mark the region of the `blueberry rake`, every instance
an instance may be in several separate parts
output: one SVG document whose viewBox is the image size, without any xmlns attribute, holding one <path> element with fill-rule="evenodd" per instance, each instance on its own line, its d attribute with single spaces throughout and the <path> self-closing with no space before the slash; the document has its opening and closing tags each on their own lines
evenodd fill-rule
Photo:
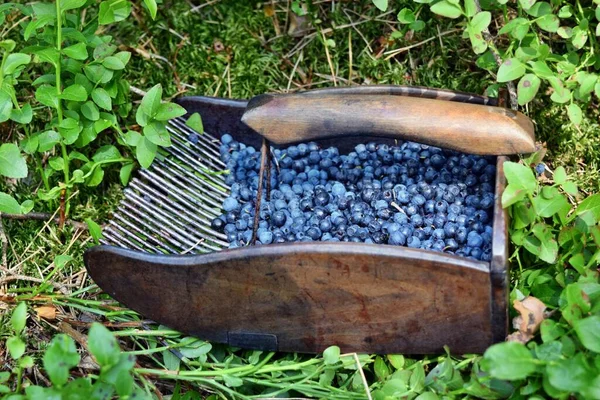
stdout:
<svg viewBox="0 0 600 400">
<path fill-rule="evenodd" d="M 193 132 L 181 117 L 168 123 L 173 143 L 148 170 L 141 170 L 124 191 L 124 198 L 104 232 L 103 245 L 87 250 L 85 264 L 92 278 L 106 293 L 146 317 L 190 335 L 243 348 L 317 353 L 336 343 L 343 351 L 420 354 L 441 352 L 446 344 L 456 353 L 481 352 L 491 344 L 504 339 L 507 331 L 508 271 L 507 217 L 499 200 L 505 184 L 502 167 L 507 155 L 534 151 L 533 125 L 524 115 L 496 106 L 496 99 L 450 91 L 394 86 L 318 90 L 292 95 L 263 95 L 248 101 L 193 97 L 177 100 L 190 114 L 200 112 L 206 131 L 194 145 L 187 139 Z M 399 138 L 473 153 L 497 155 L 496 195 L 493 220 L 492 262 L 485 262 L 419 249 L 360 243 L 306 242 L 229 248 L 225 235 L 211 229 L 211 220 L 221 214 L 221 206 L 229 190 L 223 177 L 224 164 L 219 159 L 220 136 L 228 132 L 238 141 L 261 149 L 261 179 L 270 169 L 268 144 L 277 146 L 312 140 L 346 151 L 370 138 L 363 131 L 388 144 Z"/>
</svg>

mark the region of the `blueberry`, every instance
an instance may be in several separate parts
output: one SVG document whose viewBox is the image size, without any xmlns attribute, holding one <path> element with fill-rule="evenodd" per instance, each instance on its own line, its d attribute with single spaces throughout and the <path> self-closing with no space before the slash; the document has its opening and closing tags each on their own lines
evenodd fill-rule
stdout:
<svg viewBox="0 0 600 400">
<path fill-rule="evenodd" d="M 312 239 L 315 240 L 321 239 L 320 238 L 322 234 L 322 233 L 320 229 L 316 227 L 311 227 L 306 231 L 306 235 Z"/>
<path fill-rule="evenodd" d="M 405 245 L 406 243 L 406 236 L 400 232 L 399 231 L 395 231 L 389 235 L 388 243 L 394 245 Z"/>
<path fill-rule="evenodd" d="M 467 240 L 467 245 L 470 247 L 474 247 L 478 248 L 482 246 L 483 244 L 483 238 L 476 232 L 472 231 L 468 233 Z"/>
<path fill-rule="evenodd" d="M 272 222 L 275 226 L 280 227 L 284 226 L 286 222 L 287 218 L 286 214 L 282 211 L 277 211 L 272 214 L 271 219 Z"/>
<path fill-rule="evenodd" d="M 410 248 L 419 248 L 421 245 L 421 241 L 418 237 L 414 236 L 411 236 L 407 241 L 407 246 Z"/>
<path fill-rule="evenodd" d="M 229 144 L 233 141 L 233 137 L 229 134 L 225 133 L 227 134 L 223 134 L 221 138 L 221 143 L 223 143 L 225 145 Z"/>
<path fill-rule="evenodd" d="M 319 225 L 319 229 L 323 232 L 329 232 L 332 228 L 332 223 L 328 220 L 330 219 L 324 219 L 320 221 Z"/>
<path fill-rule="evenodd" d="M 259 241 L 263 244 L 269 244 L 273 242 L 273 233 L 269 231 L 265 230 L 258 232 L 257 236 L 258 236 Z"/>
<path fill-rule="evenodd" d="M 217 232 L 223 232 L 223 231 L 225 224 L 225 220 L 224 222 L 219 216 L 211 221 L 211 228 Z"/>
<path fill-rule="evenodd" d="M 223 204 L 223 209 L 228 212 L 230 211 L 234 211 L 238 210 L 240 206 L 238 200 L 232 197 L 227 197 L 229 198 L 226 198 Z"/>
</svg>

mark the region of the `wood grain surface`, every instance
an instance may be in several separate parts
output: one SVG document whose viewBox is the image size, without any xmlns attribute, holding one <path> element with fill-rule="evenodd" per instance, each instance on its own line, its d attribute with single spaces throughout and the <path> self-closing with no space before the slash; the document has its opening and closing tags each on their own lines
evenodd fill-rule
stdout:
<svg viewBox="0 0 600 400">
<path fill-rule="evenodd" d="M 300 94 L 286 95 L 261 95 L 251 100 L 242 118 L 244 123 L 274 144 L 284 145 L 328 138 L 344 139 L 349 136 L 365 135 L 409 140 L 475 154 L 502 155 L 534 152 L 535 144 L 532 122 L 521 113 L 504 108 L 426 98 L 390 95 L 334 94 Z"/>
<path fill-rule="evenodd" d="M 346 243 L 287 243 L 278 245 L 254 246 L 197 256 L 173 256 L 153 255 L 107 246 L 94 247 L 85 254 L 86 265 L 92 278 L 107 293 L 122 303 L 149 318 L 188 334 L 212 341 L 268 350 L 307 352 L 319 352 L 331 345 L 338 345 L 345 352 L 403 353 L 407 354 L 440 353 L 446 344 L 456 353 L 481 352 L 492 343 L 490 281 L 489 264 L 444 254 L 395 246 Z"/>
</svg>

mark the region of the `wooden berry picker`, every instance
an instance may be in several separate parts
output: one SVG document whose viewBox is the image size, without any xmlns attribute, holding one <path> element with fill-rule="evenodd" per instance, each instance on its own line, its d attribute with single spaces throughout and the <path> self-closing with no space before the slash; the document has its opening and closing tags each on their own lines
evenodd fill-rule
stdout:
<svg viewBox="0 0 600 400">
<path fill-rule="evenodd" d="M 103 245 L 88 250 L 84 258 L 90 275 L 106 293 L 146 317 L 199 338 L 245 348 L 317 353 L 334 344 L 346 352 L 393 353 L 438 353 L 447 345 L 456 353 L 482 352 L 493 343 L 504 339 L 507 332 L 507 216 L 499 202 L 505 184 L 502 166 L 508 155 L 535 151 L 532 121 L 521 114 L 498 106 L 495 99 L 442 90 L 389 86 L 315 90 L 298 94 L 258 96 L 248 102 L 191 96 L 178 101 L 188 112 L 186 118 L 169 121 L 173 144 L 148 170 L 142 170 L 125 191 L 125 197 L 105 231 Z M 206 133 L 193 132 L 198 118 L 200 113 Z"/>
</svg>

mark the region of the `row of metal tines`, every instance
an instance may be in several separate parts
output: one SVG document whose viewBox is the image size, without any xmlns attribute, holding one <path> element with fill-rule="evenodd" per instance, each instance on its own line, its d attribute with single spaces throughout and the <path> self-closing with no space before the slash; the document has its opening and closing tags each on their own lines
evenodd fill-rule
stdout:
<svg viewBox="0 0 600 400">
<path fill-rule="evenodd" d="M 103 231 L 102 243 L 150 253 L 177 254 L 195 254 L 216 251 L 229 247 L 226 235 L 211 229 L 211 221 L 222 213 L 222 204 L 231 189 L 225 183 L 223 171 L 227 168 L 220 158 L 220 140 L 206 132 L 200 134 L 187 126 L 185 118 L 177 118 L 168 122 L 167 128 L 171 135 L 172 146 L 162 149 L 149 169 L 141 169 L 124 190 L 124 197 L 114 214 Z"/>
</svg>

